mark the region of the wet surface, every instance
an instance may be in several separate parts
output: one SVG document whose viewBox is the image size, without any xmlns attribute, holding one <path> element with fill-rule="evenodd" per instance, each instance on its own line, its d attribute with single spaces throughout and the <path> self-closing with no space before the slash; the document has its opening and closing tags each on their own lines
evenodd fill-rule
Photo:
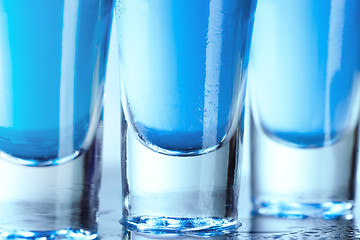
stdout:
<svg viewBox="0 0 360 240">
<path fill-rule="evenodd" d="M 250 216 L 251 208 L 249 186 L 247 179 L 248 176 L 243 176 L 242 193 L 240 200 L 239 208 L 242 226 L 234 233 L 218 236 L 206 237 L 206 239 L 249 239 L 253 240 L 268 239 L 279 239 L 284 240 L 291 239 L 360 239 L 360 210 L 355 209 L 353 218 L 348 220 L 344 219 L 327 220 L 319 219 L 291 219 L 257 216 Z M 119 170 L 120 165 L 110 167 L 105 166 L 103 177 L 103 184 L 101 192 L 99 232 L 102 240 L 131 239 L 135 240 L 158 239 L 177 239 L 194 240 L 204 238 L 199 236 L 180 236 L 176 235 L 170 236 L 165 236 L 137 233 L 126 231 L 119 223 L 121 216 L 121 190 Z"/>
<path fill-rule="evenodd" d="M 135 240 L 156 239 L 189 239 L 187 240 L 204 238 L 207 239 L 255 239 L 307 239 L 360 239 L 360 232 L 359 228 L 353 220 L 296 220 L 269 218 L 261 218 L 243 219 L 243 226 L 239 228 L 237 232 L 232 233 L 219 236 L 205 237 L 187 235 L 189 236 L 164 236 L 148 234 L 144 234 L 123 230 L 120 225 L 116 226 L 111 232 L 101 233 L 102 239 L 131 239 Z"/>
</svg>

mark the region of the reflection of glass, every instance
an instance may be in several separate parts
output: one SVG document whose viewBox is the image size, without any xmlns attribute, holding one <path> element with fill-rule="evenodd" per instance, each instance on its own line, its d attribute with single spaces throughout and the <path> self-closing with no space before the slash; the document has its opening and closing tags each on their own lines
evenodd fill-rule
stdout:
<svg viewBox="0 0 360 240">
<path fill-rule="evenodd" d="M 267 216 L 255 215 L 251 217 L 251 226 L 249 230 L 250 233 L 260 235 L 258 236 L 265 235 L 270 235 L 285 236 L 283 237 L 290 236 L 299 236 L 304 230 L 308 229 L 308 230 L 314 227 L 313 222 L 309 223 L 305 222 L 301 219 L 287 219 L 285 218 L 281 219 Z"/>
<path fill-rule="evenodd" d="M 36 0 L 19 2 L 10 0 L 0 0 L 0 221 L 0 236 L 50 236 L 54 234 L 63 237 L 74 234 L 85 235 L 92 239 L 96 234 L 97 195 L 100 175 L 99 171 L 101 128 L 97 131 L 101 121 L 102 103 L 105 69 L 113 2 L 109 0 L 102 1 L 92 0 L 83 1 L 75 0 L 46 1 Z"/>
<path fill-rule="evenodd" d="M 353 220 L 339 219 L 326 220 L 322 219 L 298 219 L 276 218 L 269 216 L 256 215 L 249 219 L 244 219 L 243 221 L 244 225 L 236 231 L 225 235 L 206 237 L 206 238 L 197 236 L 185 235 L 160 236 L 155 234 L 145 234 L 136 232 L 132 232 L 128 230 L 123 230 L 123 235 L 122 239 L 131 240 L 152 240 L 156 239 L 173 240 L 198 240 L 202 239 L 217 240 L 232 240 L 255 239 L 358 239 L 360 235 L 358 227 Z"/>
<path fill-rule="evenodd" d="M 197 230 L 215 227 L 231 226 L 236 223 L 237 183 L 237 148 L 238 134 L 243 134 L 240 128 L 240 120 L 243 114 L 243 103 L 245 84 L 243 76 L 247 69 L 249 41 L 251 35 L 255 0 L 203 0 L 199 1 L 185 0 L 180 1 L 170 0 L 151 1 L 147 0 L 118 0 L 116 6 L 121 78 L 122 84 L 123 134 L 124 204 L 125 222 L 136 228 L 163 228 L 167 230 Z"/>
<path fill-rule="evenodd" d="M 289 2 L 285 0 L 264 0 L 259 4 L 254 30 L 251 70 L 249 78 L 251 85 L 252 143 L 252 184 L 255 207 L 262 213 L 283 216 L 324 216 L 330 218 L 341 215 L 352 207 L 357 142 L 360 77 L 360 33 L 357 29 L 360 18 L 360 2 L 356 0 L 326 0 L 322 1 L 298 0 Z"/>
<path fill-rule="evenodd" d="M 263 216 L 257 215 L 252 217 L 251 222 L 251 227 L 250 231 L 255 239 L 304 239 L 352 239 L 358 237 L 359 234 L 355 230 L 356 226 L 352 220 L 340 219 L 325 220 L 323 219 L 290 219 L 284 218 L 280 219 L 269 216 Z"/>
<path fill-rule="evenodd" d="M 130 231 L 125 229 L 123 232 L 123 236 L 122 239 L 131 240 L 152 240 L 156 239 L 171 240 L 177 239 L 178 240 L 197 240 L 201 239 L 212 240 L 232 240 L 239 239 L 234 235 L 229 235 L 231 234 L 226 235 L 214 236 L 208 237 L 210 236 L 204 237 L 195 236 L 187 235 L 177 235 L 165 236 L 160 236 L 160 238 L 158 234 L 144 234 L 137 232 Z"/>
</svg>

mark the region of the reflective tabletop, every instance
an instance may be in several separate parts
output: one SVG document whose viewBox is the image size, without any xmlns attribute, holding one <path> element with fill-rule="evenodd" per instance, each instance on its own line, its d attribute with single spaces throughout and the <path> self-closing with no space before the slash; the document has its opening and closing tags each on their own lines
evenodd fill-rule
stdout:
<svg viewBox="0 0 360 240">
<path fill-rule="evenodd" d="M 240 213 L 242 226 L 235 232 L 230 234 L 204 238 L 207 239 L 360 239 L 360 213 L 359 209 L 354 209 L 354 216 L 351 220 L 341 219 L 330 220 L 314 219 L 291 219 L 257 216 L 251 216 L 250 187 L 249 189 L 248 174 L 244 174 L 241 192 L 240 205 Z M 103 185 L 101 191 L 101 197 L 99 225 L 99 231 L 101 239 L 105 240 L 128 239 L 140 240 L 151 239 L 200 239 L 200 236 L 165 236 L 135 233 L 124 230 L 119 223 L 121 216 L 121 191 L 119 170 L 120 164 L 116 166 L 104 166 Z"/>
</svg>

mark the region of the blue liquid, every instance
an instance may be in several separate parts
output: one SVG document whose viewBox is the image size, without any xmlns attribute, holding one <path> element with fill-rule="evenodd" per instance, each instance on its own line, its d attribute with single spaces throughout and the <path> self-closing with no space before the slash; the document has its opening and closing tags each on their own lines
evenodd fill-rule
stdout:
<svg viewBox="0 0 360 240">
<path fill-rule="evenodd" d="M 320 1 L 306 0 L 264 0 L 259 1 L 254 28 L 251 58 L 251 68 L 249 80 L 252 85 L 252 110 L 255 121 L 269 136 L 283 142 L 299 147 L 317 147 L 331 144 L 347 134 L 352 134 L 358 119 L 360 82 L 360 0 L 324 0 Z"/>
<path fill-rule="evenodd" d="M 24 1 L 0 0 L 0 150 L 13 157 L 25 159 L 31 159 L 39 162 L 51 159 L 60 159 L 81 151 L 85 144 L 85 139 L 89 134 L 91 128 L 96 128 L 101 116 L 101 105 L 109 36 L 109 29 L 111 21 L 113 1 L 109 0 L 102 1 L 94 0 L 59 0 L 55 1 L 39 0 Z"/>
<path fill-rule="evenodd" d="M 120 58 L 120 68 L 122 84 L 122 102 L 128 124 L 135 129 L 147 145 L 164 152 L 175 154 L 195 153 L 215 148 L 233 134 L 231 129 L 238 126 L 243 104 L 245 84 L 243 76 L 247 68 L 250 40 L 256 0 L 155 0 L 118 0 L 116 7 L 117 15 L 117 24 Z"/>
</svg>

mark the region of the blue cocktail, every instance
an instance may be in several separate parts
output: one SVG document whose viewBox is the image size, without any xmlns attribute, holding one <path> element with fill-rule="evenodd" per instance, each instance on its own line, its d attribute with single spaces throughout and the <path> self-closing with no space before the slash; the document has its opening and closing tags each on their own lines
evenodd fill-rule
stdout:
<svg viewBox="0 0 360 240">
<path fill-rule="evenodd" d="M 360 21 L 360 2 L 356 0 L 325 0 L 321 1 L 301 0 L 288 1 L 284 0 L 265 0 L 259 3 L 255 24 L 251 60 L 251 69 L 249 79 L 251 83 L 251 108 L 253 124 L 252 132 L 253 198 L 257 208 L 267 208 L 271 214 L 292 214 L 302 217 L 315 215 L 330 218 L 341 215 L 352 206 L 354 195 L 353 187 L 357 144 L 360 84 L 360 33 L 357 28 Z"/>
<path fill-rule="evenodd" d="M 118 0 L 116 6 L 121 82 L 122 88 L 123 136 L 124 212 L 123 224 L 140 230 L 187 231 L 202 229 L 217 229 L 237 225 L 238 163 L 237 159 L 238 143 L 242 138 L 242 123 L 245 86 L 245 74 L 247 70 L 251 33 L 256 1 L 248 0 L 180 0 Z"/>
<path fill-rule="evenodd" d="M 0 234 L 25 234 L 34 230 L 39 237 L 48 234 L 70 234 L 78 231 L 93 238 L 96 231 L 97 194 L 99 175 L 98 166 L 101 146 L 95 143 L 96 131 L 101 121 L 103 89 L 113 1 L 109 0 L 102 1 L 94 0 L 81 1 L 77 0 L 68 0 L 52 1 L 40 0 L 24 1 L 0 0 L 0 169 Z M 59 214 L 59 206 L 65 209 L 63 213 Z M 46 213 L 40 215 L 41 209 L 46 209 Z M 42 202 L 36 201 L 42 197 Z M 24 213 L 15 215 L 19 211 Z M 22 233 L 16 230 L 25 230 Z M 65 200 L 64 195 L 69 195 Z"/>
</svg>

